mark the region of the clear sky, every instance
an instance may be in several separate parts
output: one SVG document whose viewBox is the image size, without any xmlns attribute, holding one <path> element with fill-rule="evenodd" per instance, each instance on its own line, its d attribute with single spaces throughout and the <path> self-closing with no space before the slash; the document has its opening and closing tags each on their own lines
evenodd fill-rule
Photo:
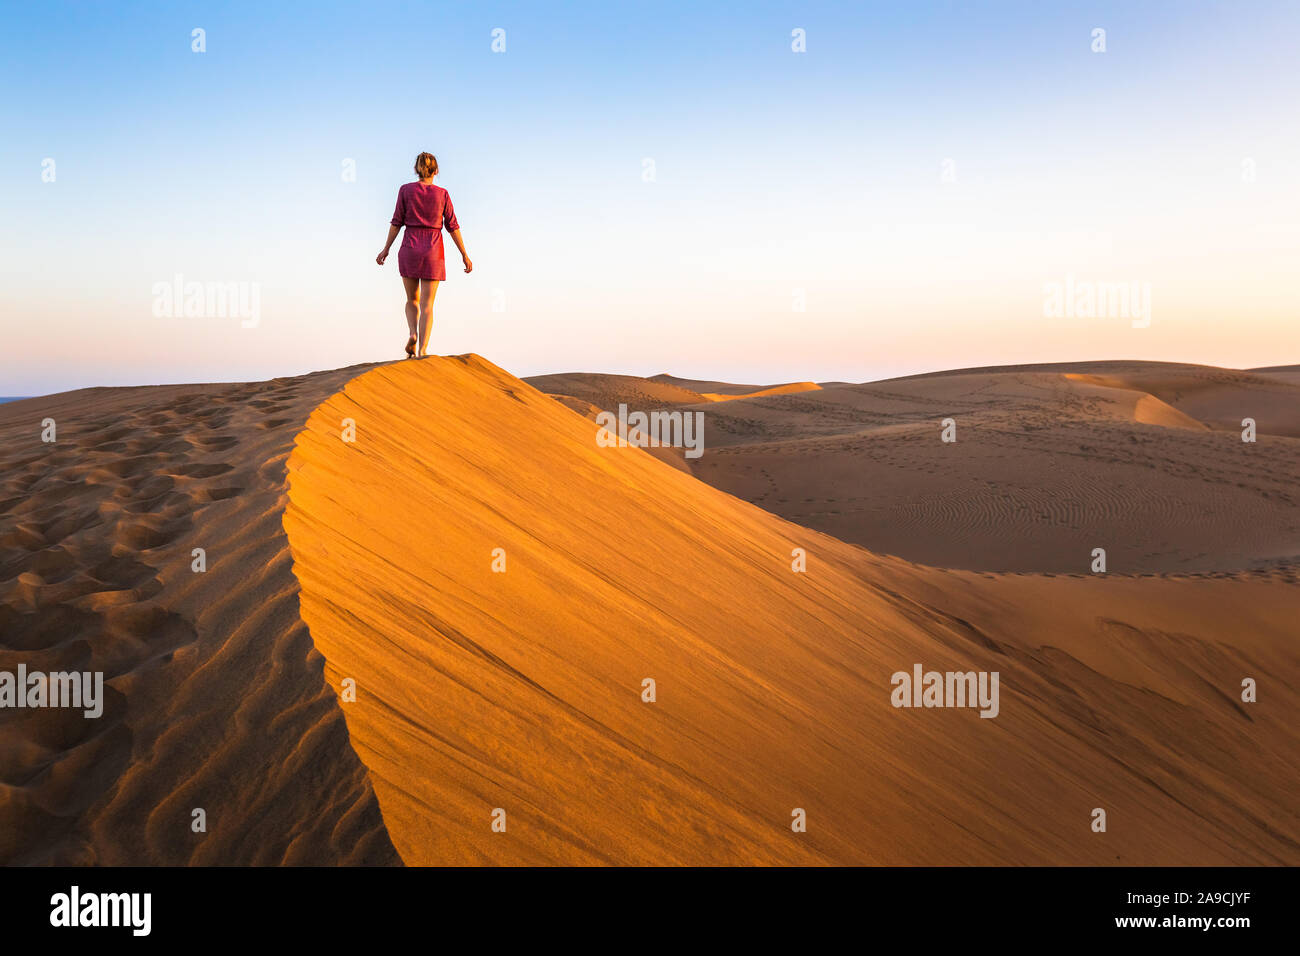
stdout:
<svg viewBox="0 0 1300 956">
<path fill-rule="evenodd" d="M 85 385 L 259 379 L 400 356 L 406 337 L 395 251 L 384 268 L 375 265 L 399 187 L 421 149 L 436 153 L 476 269 L 465 277 L 449 241 L 448 279 L 438 293 L 431 351 L 480 353 L 518 375 L 570 370 L 673 374 L 740 381 L 855 380 L 977 364 L 1139 357 L 1242 367 L 1300 362 L 1300 5 L 1294 2 L 936 3 L 325 3 L 5 4 L 0 42 L 0 335 L 0 395 L 38 394 Z M 236 281 L 259 296 L 259 323 L 246 329 L 238 316 L 157 315 L 158 285 Z M 1046 308 L 1050 285 L 1120 283 L 1150 291 L 1149 322 Z M 193 29 L 205 30 L 206 53 L 192 52 Z M 807 52 L 793 52 L 793 30 L 804 30 Z M 1105 29 L 1105 52 L 1094 52 L 1094 28 Z M 492 51 L 496 28 L 505 31 L 505 52 Z"/>
</svg>

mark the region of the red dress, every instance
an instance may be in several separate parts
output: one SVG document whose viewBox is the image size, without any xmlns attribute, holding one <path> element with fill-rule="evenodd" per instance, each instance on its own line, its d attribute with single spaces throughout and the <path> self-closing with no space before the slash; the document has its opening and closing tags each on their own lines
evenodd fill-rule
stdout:
<svg viewBox="0 0 1300 956">
<path fill-rule="evenodd" d="M 399 274 L 404 277 L 443 281 L 446 277 L 442 231 L 455 232 L 459 227 L 448 192 L 438 185 L 413 182 L 400 187 L 391 224 L 400 227 L 405 226 L 405 233 L 398 255 Z"/>
</svg>

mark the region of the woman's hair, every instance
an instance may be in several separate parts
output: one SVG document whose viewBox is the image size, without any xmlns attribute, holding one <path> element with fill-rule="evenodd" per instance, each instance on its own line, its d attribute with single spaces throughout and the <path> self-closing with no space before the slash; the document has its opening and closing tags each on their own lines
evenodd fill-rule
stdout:
<svg viewBox="0 0 1300 956">
<path fill-rule="evenodd" d="M 415 171 L 420 178 L 427 178 L 438 173 L 438 163 L 436 158 L 433 154 L 426 152 L 421 152 L 416 158 L 414 167 Z"/>
</svg>

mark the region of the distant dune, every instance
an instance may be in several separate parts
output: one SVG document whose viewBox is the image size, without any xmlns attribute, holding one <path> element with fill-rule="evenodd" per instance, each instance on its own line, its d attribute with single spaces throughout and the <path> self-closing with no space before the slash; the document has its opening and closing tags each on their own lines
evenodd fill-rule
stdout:
<svg viewBox="0 0 1300 956">
<path fill-rule="evenodd" d="M 1294 515 L 1295 439 L 1264 430 L 1255 446 L 1190 414 L 1207 393 L 1081 381 L 1116 369 L 961 374 L 713 401 L 676 383 L 565 376 L 560 402 L 475 355 L 347 369 L 261 383 L 87 390 L 0 407 L 0 668 L 103 669 L 110 691 L 98 722 L 65 710 L 0 710 L 0 862 L 129 864 L 676 863 L 1139 864 L 1300 863 L 1297 572 L 1283 561 L 1200 575 L 991 574 L 923 566 L 871 552 L 732 496 L 637 448 L 601 448 L 587 395 L 696 396 L 718 441 L 694 466 L 728 458 L 791 482 L 802 468 L 839 494 L 866 478 L 870 495 L 891 487 L 880 461 L 897 471 L 894 513 L 906 542 L 949 536 L 976 552 L 1009 547 L 1022 509 L 1055 509 L 1096 541 L 1096 514 L 1106 515 L 1113 571 L 1125 571 L 1126 541 L 1190 515 L 1218 535 L 1205 549 L 1282 547 Z M 999 673 L 999 713 L 891 706 L 892 674 L 923 669 Z M 980 509 L 932 498 L 938 477 L 997 481 L 1004 521 L 971 522 Z M 1244 396 L 1286 401 L 1286 382 L 1268 380 Z M 959 442 L 943 447 L 936 436 L 941 416 L 957 418 Z M 1242 679 L 1258 680 L 1259 702 L 1241 702 Z M 57 420 L 57 442 L 40 441 L 44 418 Z M 1094 808 L 1107 811 L 1108 832 L 1091 832 Z M 806 813 L 807 832 L 791 831 L 794 811 Z"/>
<path fill-rule="evenodd" d="M 705 455 L 686 464 L 697 477 L 791 520 L 878 551 L 929 564 L 973 570 L 1087 572 L 1094 547 L 1106 547 L 1111 570 L 1129 573 L 1201 572 L 1269 568 L 1300 563 L 1300 380 L 1292 384 L 1286 369 L 1241 371 L 1171 363 L 1086 362 L 957 370 L 778 396 L 751 384 L 726 390 L 718 382 L 689 384 L 740 393 L 725 405 L 696 403 L 705 413 Z M 1255 420 L 1257 442 L 1242 443 L 1243 418 Z M 953 419 L 956 442 L 941 442 L 941 422 Z"/>
<path fill-rule="evenodd" d="M 549 393 L 565 396 L 588 403 L 602 409 L 615 409 L 621 403 L 644 410 L 709 401 L 701 393 L 675 385 L 633 376 L 592 373 L 571 373 L 533 377 L 527 380 L 534 387 Z"/>
<path fill-rule="evenodd" d="M 1259 368 L 1247 370 L 1271 378 L 1294 384 L 1300 384 L 1300 365 L 1293 365 L 1289 366 L 1276 366 Z"/>
<path fill-rule="evenodd" d="M 745 398 L 754 398 L 777 395 L 792 394 L 808 391 L 820 390 L 821 386 L 812 382 L 797 382 L 757 389 L 751 392 L 735 394 L 731 393 L 716 393 L 710 392 L 702 393 L 703 397 L 714 402 L 735 400 Z"/>
<path fill-rule="evenodd" d="M 649 381 L 671 385 L 700 394 L 705 392 L 737 395 L 754 392 L 762 389 L 766 386 L 740 384 L 709 380 L 695 380 L 676 377 L 665 373 L 650 377 Z M 530 383 L 534 383 L 534 379 L 527 379 Z"/>
<path fill-rule="evenodd" d="M 569 373 L 531 377 L 524 381 L 581 411 L 572 403 L 581 402 L 602 409 L 614 410 L 621 403 L 635 409 L 648 410 L 674 406 L 717 402 L 818 390 L 822 387 L 814 382 L 800 382 L 769 386 L 739 386 L 716 382 L 699 382 L 683 380 L 664 375 L 651 378 L 595 373 Z M 696 390 L 711 388 L 715 391 Z"/>
</svg>

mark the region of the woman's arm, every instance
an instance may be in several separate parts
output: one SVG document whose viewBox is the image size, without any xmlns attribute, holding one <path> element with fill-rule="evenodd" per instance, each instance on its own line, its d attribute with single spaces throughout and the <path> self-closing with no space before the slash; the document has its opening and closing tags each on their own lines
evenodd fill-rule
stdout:
<svg viewBox="0 0 1300 956">
<path fill-rule="evenodd" d="M 451 233 L 452 238 L 462 257 L 464 265 L 464 272 L 468 273 L 472 272 L 472 262 L 466 252 L 459 227 Z"/>
<path fill-rule="evenodd" d="M 395 225 L 390 225 L 387 239 L 383 248 L 376 258 L 377 265 L 383 265 L 388 255 L 392 244 L 400 231 L 400 227 Z"/>
</svg>

